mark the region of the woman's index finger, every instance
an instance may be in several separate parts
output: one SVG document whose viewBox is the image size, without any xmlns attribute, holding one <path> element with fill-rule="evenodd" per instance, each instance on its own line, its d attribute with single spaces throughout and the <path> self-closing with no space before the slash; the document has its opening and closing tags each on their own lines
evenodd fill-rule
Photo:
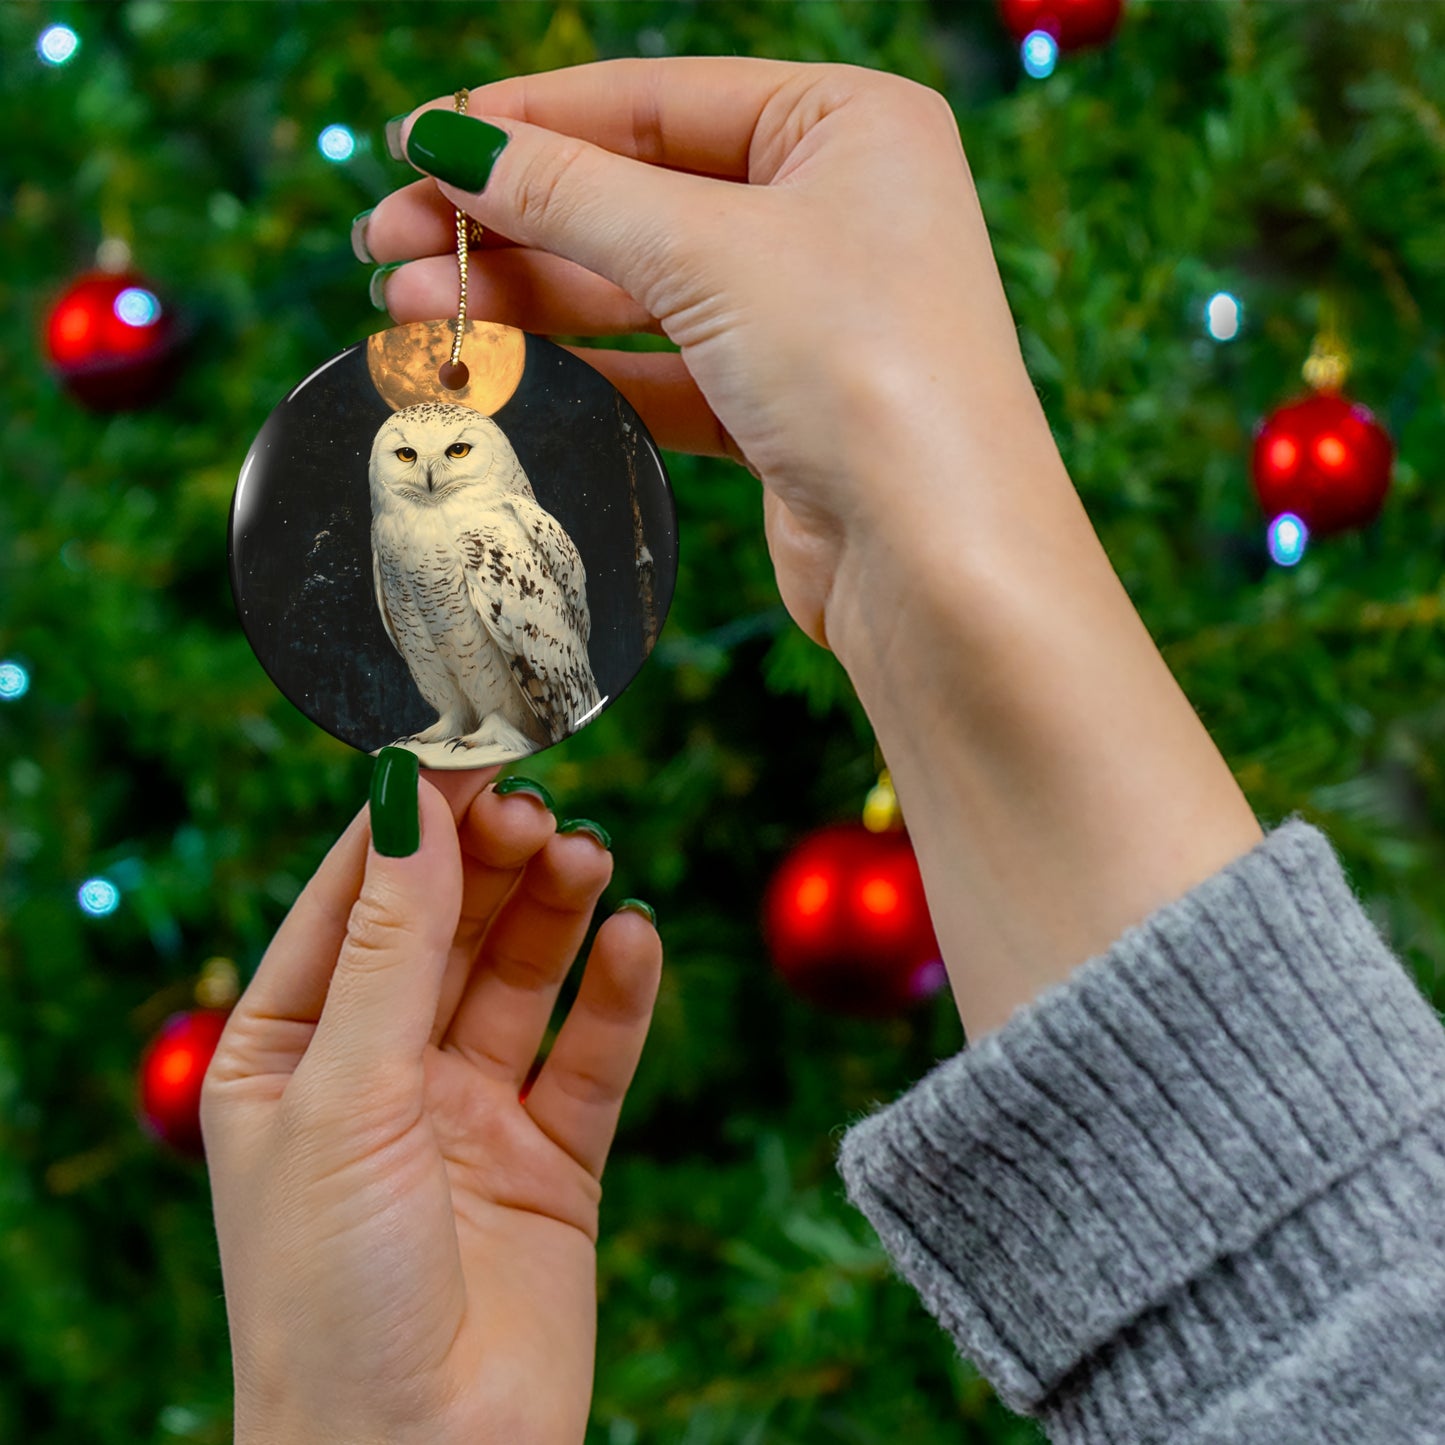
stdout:
<svg viewBox="0 0 1445 1445">
<path fill-rule="evenodd" d="M 469 113 L 480 116 L 511 117 L 589 142 L 614 153 L 669 168 L 726 179 L 747 180 L 751 140 L 766 106 L 786 84 L 815 67 L 761 58 L 724 56 L 615 59 L 509 78 L 483 85 L 470 92 Z M 430 105 L 453 107 L 448 97 Z"/>
</svg>

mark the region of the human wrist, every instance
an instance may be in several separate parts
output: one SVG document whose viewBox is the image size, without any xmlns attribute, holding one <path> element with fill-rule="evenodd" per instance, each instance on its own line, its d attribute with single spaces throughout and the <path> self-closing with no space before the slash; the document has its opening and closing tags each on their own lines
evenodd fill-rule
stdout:
<svg viewBox="0 0 1445 1445">
<path fill-rule="evenodd" d="M 969 377 L 931 378 L 900 397 L 877 378 L 854 388 L 854 411 L 861 419 L 848 448 L 854 463 L 847 484 L 855 500 L 839 545 L 837 569 L 823 617 L 828 645 L 856 682 L 879 666 L 891 677 L 911 658 L 895 652 L 886 635 L 902 608 L 920 645 L 909 652 L 923 654 L 925 638 L 952 650 L 990 645 L 990 612 L 979 610 L 991 592 L 997 601 L 1051 556 L 1078 558 L 1081 545 L 1098 545 L 1028 377 L 995 376 L 981 389 L 970 390 Z M 982 626 L 972 643 L 974 623 Z"/>
<path fill-rule="evenodd" d="M 304 1412 L 290 1414 L 245 1411 L 238 1401 L 235 1413 L 233 1445 L 403 1445 L 403 1437 L 395 1434 L 361 1431 L 330 1422 L 324 1426 Z"/>
<path fill-rule="evenodd" d="M 1174 899 L 1259 841 L 1260 829 L 1217 748 L 1169 671 L 1104 552 L 1057 456 L 1037 438 L 1017 433 L 1000 448 L 978 445 L 954 473 L 968 484 L 953 506 L 922 515 L 895 486 L 895 517 L 881 517 L 869 537 L 845 549 L 827 621 L 829 641 L 849 673 L 888 760 L 919 860 L 945 961 L 969 1036 L 985 1033 L 1159 906 Z M 931 465 L 945 465 L 950 447 L 936 444 Z"/>
</svg>

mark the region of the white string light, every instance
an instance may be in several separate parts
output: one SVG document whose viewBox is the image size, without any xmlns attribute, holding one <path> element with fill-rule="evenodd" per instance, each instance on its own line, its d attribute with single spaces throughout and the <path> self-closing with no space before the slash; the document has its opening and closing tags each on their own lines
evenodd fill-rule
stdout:
<svg viewBox="0 0 1445 1445">
<path fill-rule="evenodd" d="M 1215 341 L 1224 342 L 1234 339 L 1241 329 L 1243 318 L 1243 309 L 1237 298 L 1227 292 L 1221 291 L 1212 296 L 1205 306 L 1205 329 Z"/>
<path fill-rule="evenodd" d="M 77 892 L 77 900 L 82 911 L 93 917 L 106 917 L 118 908 L 121 898 L 120 891 L 113 882 L 103 877 L 94 877 L 85 881 Z"/>
<path fill-rule="evenodd" d="M 64 24 L 55 24 L 46 28 L 37 40 L 36 49 L 41 61 L 53 67 L 62 66 L 72 59 L 79 47 L 79 38 L 74 30 Z"/>
<path fill-rule="evenodd" d="M 30 679 L 27 669 L 19 663 L 12 660 L 0 661 L 0 701 L 6 702 L 15 701 L 24 696 L 29 689 Z"/>
<path fill-rule="evenodd" d="M 353 133 L 347 126 L 337 124 L 326 126 L 319 135 L 317 143 L 322 155 L 334 164 L 348 161 L 354 154 L 356 149 L 356 141 Z"/>
</svg>

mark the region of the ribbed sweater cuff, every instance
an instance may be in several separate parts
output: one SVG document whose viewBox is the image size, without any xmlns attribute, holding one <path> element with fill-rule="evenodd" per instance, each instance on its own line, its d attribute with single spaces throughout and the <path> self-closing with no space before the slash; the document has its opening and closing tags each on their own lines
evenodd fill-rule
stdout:
<svg viewBox="0 0 1445 1445">
<path fill-rule="evenodd" d="M 1231 1349 L 1230 1317 L 1259 1319 L 1258 1299 L 1299 1296 L 1299 1276 L 1329 1251 L 1317 1236 L 1325 1209 L 1347 1255 L 1376 1254 L 1369 1235 L 1399 1227 L 1384 1205 L 1373 1216 L 1367 1184 L 1372 1159 L 1411 1133 L 1433 1161 L 1441 1151 L 1421 1125 L 1445 1106 L 1445 1031 L 1361 908 L 1324 833 L 1293 817 L 1241 858 L 1121 936 L 1109 950 L 844 1136 L 839 1163 L 851 1199 L 875 1227 L 901 1272 L 1011 1407 L 1032 1413 L 1081 1396 L 1090 1369 L 1130 1370 L 1128 1339 L 1146 1331 L 1150 1369 L 1164 1395 L 1197 1372 L 1200 1333 L 1224 1321 L 1210 1349 Z M 1317 1308 L 1332 1288 L 1328 1278 L 1306 1291 Z"/>
</svg>

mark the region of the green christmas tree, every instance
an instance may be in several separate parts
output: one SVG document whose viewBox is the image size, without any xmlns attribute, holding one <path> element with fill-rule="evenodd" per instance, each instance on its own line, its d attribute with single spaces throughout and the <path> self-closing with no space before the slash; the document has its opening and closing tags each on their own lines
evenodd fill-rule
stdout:
<svg viewBox="0 0 1445 1445">
<path fill-rule="evenodd" d="M 322 361 L 381 326 L 346 240 L 350 217 L 413 176 L 380 146 L 382 121 L 460 85 L 607 56 L 736 53 L 884 67 L 937 87 L 953 102 L 1030 365 L 1078 490 L 1133 600 L 1267 825 L 1297 810 L 1330 833 L 1378 923 L 1438 1003 L 1445 999 L 1445 498 L 1437 460 L 1445 453 L 1445 10 L 1425 5 L 1133 2 L 1115 41 L 1029 80 L 990 3 L 252 4 L 18 4 L 1 9 L 0 350 L 6 417 L 0 465 L 0 700 L 0 1440 L 52 1445 L 228 1441 L 231 1375 L 205 1172 L 150 1141 L 135 1119 L 136 1058 L 213 954 L 249 970 L 324 849 L 365 797 L 370 761 L 322 734 L 275 691 L 240 635 L 226 579 L 226 517 L 241 458 L 272 405 Z M 938 1442 L 1037 1440 L 955 1353 L 844 1198 L 832 1161 L 839 1127 L 897 1093 L 963 1042 L 948 996 L 905 1018 L 870 1023 L 827 1016 L 790 995 L 769 969 L 756 917 L 768 876 L 793 842 L 822 821 L 855 815 L 876 770 L 870 731 L 838 665 L 791 626 L 771 580 L 756 481 L 732 464 L 669 455 L 683 539 L 677 598 L 657 649 L 635 684 L 594 726 L 527 764 L 574 813 L 605 820 L 615 837 L 616 894 L 655 901 L 669 958 L 656 1023 L 605 1182 L 595 1440 L 599 1445 Z M 1374 527 L 1311 545 L 1297 567 L 1274 566 L 1247 477 L 1252 425 L 1300 389 L 1299 368 L 1331 307 L 1352 352 L 1350 393 L 1373 408 L 1398 445 L 1392 494 Z M 193 333 L 175 387 L 148 408 L 111 414 L 83 410 L 48 371 L 41 336 L 47 308 L 105 242 L 119 242 Z M 1205 334 L 1205 303 L 1220 290 L 1243 300 L 1245 328 L 1227 344 Z M 41 32 L 63 23 L 80 43 L 62 64 L 36 54 Z M 89 917 L 76 892 L 91 877 L 119 891 L 113 913 Z M 351 129 L 355 153 L 333 162 L 316 145 L 327 125 Z"/>
</svg>

